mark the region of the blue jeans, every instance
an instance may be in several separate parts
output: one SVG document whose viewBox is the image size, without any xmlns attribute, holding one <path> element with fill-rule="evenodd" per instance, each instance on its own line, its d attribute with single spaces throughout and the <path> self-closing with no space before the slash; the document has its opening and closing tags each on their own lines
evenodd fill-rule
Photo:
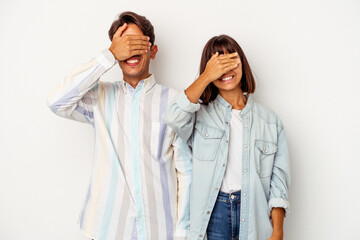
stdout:
<svg viewBox="0 0 360 240">
<path fill-rule="evenodd" d="M 220 191 L 217 198 L 213 211 L 211 215 L 207 229 L 207 236 L 208 240 L 239 240 L 240 215 L 241 191 L 230 193 L 225 193 Z"/>
</svg>

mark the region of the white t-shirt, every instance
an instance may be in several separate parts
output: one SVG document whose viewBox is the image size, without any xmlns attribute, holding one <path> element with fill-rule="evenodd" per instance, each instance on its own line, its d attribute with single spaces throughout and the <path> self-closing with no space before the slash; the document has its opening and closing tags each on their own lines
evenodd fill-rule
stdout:
<svg viewBox="0 0 360 240">
<path fill-rule="evenodd" d="M 241 174 L 242 164 L 242 139 L 243 133 L 242 124 L 242 120 L 240 117 L 240 110 L 232 109 L 231 115 L 230 126 L 229 146 L 228 151 L 228 159 L 227 166 L 222 183 L 221 191 L 228 193 L 241 190 L 242 178 Z"/>
</svg>

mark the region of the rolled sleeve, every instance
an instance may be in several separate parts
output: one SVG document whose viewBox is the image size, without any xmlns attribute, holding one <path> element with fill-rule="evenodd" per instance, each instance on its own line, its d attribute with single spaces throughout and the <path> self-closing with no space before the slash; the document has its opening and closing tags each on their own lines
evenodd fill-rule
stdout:
<svg viewBox="0 0 360 240">
<path fill-rule="evenodd" d="M 281 123 L 278 132 L 278 150 L 275 156 L 273 170 L 270 183 L 270 198 L 268 202 L 269 207 L 270 211 L 275 207 L 284 208 L 286 214 L 290 213 L 290 207 L 288 199 L 288 194 L 290 186 L 290 162 L 288 148 L 284 130 Z"/>
</svg>

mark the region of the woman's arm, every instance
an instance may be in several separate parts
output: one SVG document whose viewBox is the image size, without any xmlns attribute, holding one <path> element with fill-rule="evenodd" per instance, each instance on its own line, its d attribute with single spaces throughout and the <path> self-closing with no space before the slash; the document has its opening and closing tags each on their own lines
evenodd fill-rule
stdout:
<svg viewBox="0 0 360 240">
<path fill-rule="evenodd" d="M 271 212 L 271 216 L 273 225 L 273 232 L 269 240 L 282 240 L 283 238 L 283 225 L 285 214 L 285 212 L 283 208 L 273 208 Z"/>
<path fill-rule="evenodd" d="M 235 68 L 241 62 L 237 56 L 237 52 L 229 54 L 219 56 L 217 51 L 210 59 L 207 63 L 206 68 L 196 81 L 188 87 L 185 91 L 185 93 L 190 101 L 193 103 L 197 103 L 201 95 L 209 84 L 219 78 L 224 74 L 229 71 Z"/>
<path fill-rule="evenodd" d="M 236 52 L 235 53 L 218 56 L 220 55 L 216 52 L 207 63 L 205 71 L 200 75 L 198 79 L 185 90 L 185 92 L 181 92 L 172 102 L 163 116 L 164 122 L 172 128 L 184 141 L 189 143 L 189 139 L 192 134 L 195 122 L 195 112 L 199 110 L 200 106 L 198 102 L 201 95 L 209 83 L 221 77 L 225 73 L 236 67 L 240 62 Z"/>
</svg>

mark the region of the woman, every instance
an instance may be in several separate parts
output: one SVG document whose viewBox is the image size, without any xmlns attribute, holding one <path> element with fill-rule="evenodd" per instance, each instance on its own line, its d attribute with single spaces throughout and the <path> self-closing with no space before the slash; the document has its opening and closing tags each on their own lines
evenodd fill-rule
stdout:
<svg viewBox="0 0 360 240">
<path fill-rule="evenodd" d="M 255 89 L 254 78 L 244 53 L 236 41 L 229 36 L 221 35 L 210 39 L 203 50 L 200 67 L 200 75 L 196 81 L 183 92 L 182 91 L 170 105 L 164 117 L 164 121 L 177 132 L 180 137 L 186 141 L 193 151 L 193 167 L 190 209 L 190 221 L 191 239 L 241 239 L 278 240 L 283 239 L 283 222 L 285 214 L 289 211 L 288 194 L 290 182 L 290 166 L 285 135 L 282 123 L 278 116 L 268 109 L 254 101 L 251 94 Z"/>
</svg>

